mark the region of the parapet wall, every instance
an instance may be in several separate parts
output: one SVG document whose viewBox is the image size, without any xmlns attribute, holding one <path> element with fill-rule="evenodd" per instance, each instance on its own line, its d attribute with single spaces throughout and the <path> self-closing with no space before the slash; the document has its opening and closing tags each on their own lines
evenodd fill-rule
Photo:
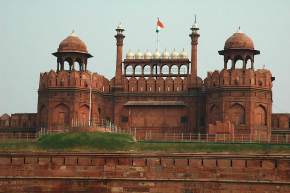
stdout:
<svg viewBox="0 0 290 193">
<path fill-rule="evenodd" d="M 213 72 L 208 72 L 207 78 L 205 80 L 205 86 L 209 88 L 220 87 L 232 86 L 249 87 L 253 87 L 267 89 L 271 89 L 272 87 L 272 75 L 270 71 L 265 69 L 260 69 L 256 70 L 248 69 L 245 70 L 241 69 L 231 69 L 225 70 L 224 68 L 221 72 L 217 70 Z"/>
<path fill-rule="evenodd" d="M 290 177 L 290 157 L 283 155 L 238 155 L 196 154 L 124 154 L 120 153 L 116 154 L 50 153 L 27 153 L 23 154 L 19 153 L 2 153 L 0 156 L 0 189 L 5 190 L 11 193 L 16 192 L 59 192 L 65 187 L 67 192 L 96 192 L 96 190 L 103 190 L 100 192 L 167 192 L 171 193 L 184 192 L 192 193 L 197 192 L 213 192 L 217 193 L 226 192 L 237 192 L 241 193 L 246 192 L 290 192 L 290 185 L 289 181 Z M 13 183 L 10 187 L 8 182 Z"/>
<path fill-rule="evenodd" d="M 107 79 L 103 76 L 96 73 L 92 73 L 92 85 L 91 82 L 91 72 L 86 71 L 82 72 L 76 71 L 64 71 L 56 72 L 52 70 L 51 71 L 42 73 L 40 74 L 39 89 L 40 90 L 50 88 L 68 88 L 66 87 L 73 88 L 82 88 L 86 89 L 90 88 L 90 86 L 95 90 L 97 90 L 101 92 L 109 92 L 110 88 L 109 80 Z"/>
</svg>

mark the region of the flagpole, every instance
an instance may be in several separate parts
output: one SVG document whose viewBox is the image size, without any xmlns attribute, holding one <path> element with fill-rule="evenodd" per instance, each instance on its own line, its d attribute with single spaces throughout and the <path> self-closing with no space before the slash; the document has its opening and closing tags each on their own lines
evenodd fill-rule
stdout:
<svg viewBox="0 0 290 193">
<path fill-rule="evenodd" d="M 156 45 L 158 51 L 159 49 L 159 32 L 157 30 L 156 34 L 157 32 L 157 40 Z"/>
</svg>

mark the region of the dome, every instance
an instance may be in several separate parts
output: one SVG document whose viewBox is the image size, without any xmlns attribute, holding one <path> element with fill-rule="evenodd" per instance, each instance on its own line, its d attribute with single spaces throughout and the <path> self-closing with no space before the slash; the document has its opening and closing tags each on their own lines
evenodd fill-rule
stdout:
<svg viewBox="0 0 290 193">
<path fill-rule="evenodd" d="M 160 50 L 156 50 L 154 54 L 153 55 L 154 60 L 155 59 L 159 59 L 161 56 L 160 52 L 158 51 Z"/>
<path fill-rule="evenodd" d="M 143 54 L 142 51 L 141 53 L 139 49 L 135 54 L 135 59 L 143 59 Z"/>
<path fill-rule="evenodd" d="M 180 54 L 179 53 L 180 58 L 184 59 L 188 58 L 188 56 L 186 52 L 185 53 L 185 49 L 184 48 Z"/>
<path fill-rule="evenodd" d="M 251 38 L 249 37 L 245 34 L 239 31 L 235 33 L 230 37 L 226 40 L 224 47 L 225 50 L 230 49 L 249 49 L 254 50 L 254 44 Z"/>
<path fill-rule="evenodd" d="M 58 52 L 73 52 L 88 53 L 86 44 L 73 32 L 59 44 Z"/>
<path fill-rule="evenodd" d="M 174 49 L 171 55 L 171 58 L 174 59 L 178 59 L 179 57 L 179 53 Z"/>
<path fill-rule="evenodd" d="M 144 55 L 144 59 L 152 59 L 152 53 L 147 50 Z"/>
<path fill-rule="evenodd" d="M 129 50 L 126 55 L 126 59 L 134 59 L 134 54 L 135 53 L 131 52 L 131 50 Z"/>
<path fill-rule="evenodd" d="M 170 53 L 165 49 L 163 53 L 162 54 L 162 58 L 165 59 L 169 59 L 170 57 Z"/>
</svg>

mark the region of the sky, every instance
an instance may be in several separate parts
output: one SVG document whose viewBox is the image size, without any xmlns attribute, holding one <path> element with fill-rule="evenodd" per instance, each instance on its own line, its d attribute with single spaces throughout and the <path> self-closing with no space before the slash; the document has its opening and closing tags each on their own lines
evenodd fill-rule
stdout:
<svg viewBox="0 0 290 193">
<path fill-rule="evenodd" d="M 115 70 L 116 51 L 114 35 L 116 26 L 121 22 L 125 29 L 124 54 L 130 49 L 135 52 L 139 49 L 143 52 L 147 50 L 154 51 L 156 47 L 156 37 L 155 28 L 157 17 L 164 23 L 165 27 L 160 33 L 160 50 L 166 49 L 171 51 L 175 48 L 180 52 L 183 48 L 190 54 L 190 28 L 194 21 L 194 15 L 197 14 L 197 21 L 200 28 L 200 36 L 198 48 L 198 75 L 204 79 L 208 71 L 221 70 L 223 66 L 223 59 L 217 51 L 223 49 L 225 40 L 241 27 L 241 30 L 253 39 L 256 49 L 260 50 L 261 54 L 255 57 L 255 68 L 266 68 L 272 71 L 272 75 L 276 77 L 273 86 L 273 112 L 285 113 L 290 111 L 290 63 L 288 57 L 290 53 L 290 0 L 221 0 L 217 1 L 211 0 L 69 0 L 0 0 L 0 114 L 7 113 L 36 112 L 37 106 L 37 92 L 40 72 L 50 71 L 50 69 L 56 69 L 56 58 L 50 54 L 56 51 L 60 42 L 70 34 L 72 30 L 85 42 L 89 51 L 94 57 L 89 60 L 88 69 L 104 75 L 108 78 L 112 78 Z"/>
</svg>

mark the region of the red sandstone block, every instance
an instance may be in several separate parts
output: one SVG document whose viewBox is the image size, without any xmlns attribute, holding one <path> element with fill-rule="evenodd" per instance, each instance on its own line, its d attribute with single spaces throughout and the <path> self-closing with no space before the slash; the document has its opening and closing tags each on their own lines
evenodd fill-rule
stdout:
<svg viewBox="0 0 290 193">
<path fill-rule="evenodd" d="M 188 160 L 186 159 L 175 159 L 175 166 L 178 167 L 186 168 L 188 164 Z"/>
<path fill-rule="evenodd" d="M 64 163 L 64 159 L 66 158 L 62 157 L 52 157 L 52 164 L 55 165 L 63 165 Z"/>
<path fill-rule="evenodd" d="M 24 163 L 24 157 L 13 157 L 12 160 L 12 165 L 23 165 Z"/>
<path fill-rule="evenodd" d="M 92 160 L 92 164 L 98 166 L 104 166 L 105 162 L 105 159 L 103 158 L 96 158 Z"/>
<path fill-rule="evenodd" d="M 225 159 L 218 159 L 217 162 L 217 166 L 220 168 L 230 168 L 231 166 L 231 160 Z"/>
<path fill-rule="evenodd" d="M 189 165 L 192 169 L 192 167 L 197 168 L 202 166 L 202 160 L 200 159 L 190 159 L 189 161 Z"/>
<path fill-rule="evenodd" d="M 0 165 L 10 165 L 11 161 L 12 160 L 8 157 L 0 157 Z"/>
<path fill-rule="evenodd" d="M 133 166 L 145 166 L 146 165 L 145 160 L 146 159 L 140 158 L 134 158 L 133 161 Z"/>
<path fill-rule="evenodd" d="M 281 170 L 290 170 L 290 160 L 279 160 L 278 165 L 278 169 Z"/>
<path fill-rule="evenodd" d="M 204 159 L 203 162 L 203 166 L 205 167 L 212 168 L 216 168 L 216 159 Z"/>
<path fill-rule="evenodd" d="M 245 168 L 245 160 L 239 160 L 233 159 L 232 162 L 232 167 L 235 168 Z"/>
<path fill-rule="evenodd" d="M 83 166 L 87 166 L 91 165 L 91 158 L 89 157 L 79 157 L 78 160 L 78 165 Z"/>
<path fill-rule="evenodd" d="M 25 164 L 37 164 L 37 157 L 25 157 Z"/>
<path fill-rule="evenodd" d="M 38 164 L 41 165 L 49 165 L 50 163 L 50 158 L 48 157 L 39 157 L 38 160 Z"/>
<path fill-rule="evenodd" d="M 160 166 L 161 162 L 160 158 L 150 158 L 148 159 L 147 160 L 148 166 L 152 166 L 150 167 L 154 166 L 152 167 L 156 166 Z"/>
<path fill-rule="evenodd" d="M 263 165 L 261 165 L 261 161 L 259 160 L 247 160 L 247 167 L 250 168 L 259 168 Z"/>
<path fill-rule="evenodd" d="M 119 158 L 118 160 L 118 164 L 121 165 L 131 165 L 132 163 L 132 159 L 128 158 Z"/>
<path fill-rule="evenodd" d="M 69 157 L 65 157 L 65 165 L 70 165 L 68 166 L 73 165 L 77 165 L 77 157 L 71 156 L 67 156 Z"/>
<path fill-rule="evenodd" d="M 263 169 L 274 169 L 275 167 L 275 161 L 273 160 L 264 160 L 263 159 L 262 164 Z"/>
<path fill-rule="evenodd" d="M 118 163 L 118 159 L 116 158 L 106 158 L 105 161 L 105 165 L 117 165 Z"/>
<path fill-rule="evenodd" d="M 174 166 L 173 162 L 174 164 L 174 160 L 171 158 L 162 158 L 161 161 L 161 165 L 164 167 L 173 167 Z"/>
</svg>

